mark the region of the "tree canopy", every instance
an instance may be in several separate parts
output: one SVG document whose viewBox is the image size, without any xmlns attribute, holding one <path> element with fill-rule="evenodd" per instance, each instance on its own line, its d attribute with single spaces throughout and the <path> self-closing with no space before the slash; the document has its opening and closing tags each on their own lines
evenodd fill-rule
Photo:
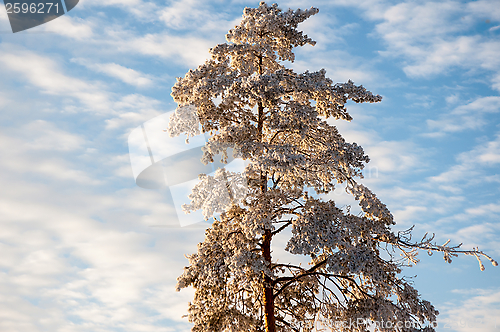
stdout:
<svg viewBox="0 0 500 332">
<path fill-rule="evenodd" d="M 189 265 L 178 279 L 178 288 L 195 287 L 195 297 L 189 307 L 189 319 L 194 325 L 192 331 L 312 331 L 319 320 L 341 331 L 366 331 L 370 322 L 385 322 L 374 326 L 379 330 L 432 331 L 438 312 L 428 301 L 423 300 L 409 281 L 399 275 L 404 266 L 417 263 L 417 250 L 440 251 L 448 262 L 459 253 L 485 257 L 497 266 L 495 261 L 477 249 L 462 251 L 459 246 L 439 245 L 426 235 L 420 242 L 411 242 L 411 230 L 395 234 L 390 227 L 396 223 L 391 213 L 370 189 L 358 182 L 369 159 L 359 145 L 347 142 L 327 119 L 353 120 L 345 107 L 348 100 L 358 103 L 379 103 L 383 98 L 350 81 L 334 84 L 324 71 L 297 73 L 285 66 L 285 61 L 294 62 L 293 48 L 316 43 L 298 28 L 298 24 L 319 12 L 316 8 L 283 11 L 275 4 L 271 5 L 261 2 L 257 8 L 245 8 L 242 21 L 226 35 L 227 42 L 210 49 L 211 58 L 178 80 L 170 94 L 179 105 L 168 128 L 171 137 L 185 133 L 189 137 L 205 132 L 212 135 L 203 149 L 203 163 L 213 162 L 217 154 L 226 162 L 229 154 L 249 162 L 243 174 L 220 170 L 213 176 L 201 174 L 199 184 L 194 188 L 187 211 L 201 209 L 207 219 L 219 213 L 195 254 L 188 255 Z M 317 195 L 332 193 L 340 183 L 359 203 L 363 213 L 356 215 Z M 272 255 L 273 238 L 288 231 L 290 235 L 284 249 L 291 254 L 308 258 L 309 266 L 276 261 Z M 228 189 L 231 199 L 223 204 L 214 197 L 215 188 Z M 405 260 L 395 257 L 398 251 Z"/>
</svg>

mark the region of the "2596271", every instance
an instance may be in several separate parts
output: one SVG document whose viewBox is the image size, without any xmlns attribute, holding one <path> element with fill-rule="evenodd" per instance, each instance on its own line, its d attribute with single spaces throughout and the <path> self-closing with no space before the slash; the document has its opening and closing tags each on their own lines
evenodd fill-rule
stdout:
<svg viewBox="0 0 500 332">
<path fill-rule="evenodd" d="M 5 4 L 8 14 L 28 13 L 35 14 L 47 14 L 51 13 L 58 14 L 60 9 L 58 3 L 37 3 L 39 4 L 33 3 L 7 3 Z"/>
</svg>

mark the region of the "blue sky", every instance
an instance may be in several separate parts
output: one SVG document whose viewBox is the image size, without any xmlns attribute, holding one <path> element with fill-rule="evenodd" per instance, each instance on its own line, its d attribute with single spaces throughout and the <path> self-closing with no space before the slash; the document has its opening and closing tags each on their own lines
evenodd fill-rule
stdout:
<svg viewBox="0 0 500 332">
<path fill-rule="evenodd" d="M 206 60 L 209 48 L 225 41 L 225 33 L 239 22 L 244 7 L 257 7 L 258 1 L 210 1 L 82 0 L 70 13 L 41 26 L 12 35 L 5 9 L 0 9 L 0 326 L 1 332 L 79 331 L 188 331 L 190 325 L 183 316 L 193 293 L 189 290 L 175 293 L 175 280 L 187 262 L 183 255 L 193 253 L 203 237 L 203 227 L 179 227 L 168 190 L 145 190 L 134 183 L 127 142 L 129 134 L 141 124 L 176 108 L 169 94 L 176 78 Z M 325 69 L 335 83 L 350 79 L 384 98 L 380 104 L 347 105 L 354 119 L 351 123 L 334 122 L 346 139 L 362 145 L 372 161 L 366 171 L 365 182 L 396 215 L 396 231 L 415 225 L 416 240 L 426 232 L 435 233 L 438 242 L 464 243 L 465 250 L 476 246 L 500 260 L 500 55 L 500 8 L 497 1 L 388 1 L 384 0 L 324 1 L 279 1 L 281 9 L 318 7 L 320 12 L 299 26 L 318 43 L 298 50 L 295 63 L 289 65 L 299 71 Z M 457 257 L 450 266 L 438 255 L 420 254 L 421 263 L 403 274 L 415 277 L 415 287 L 440 310 L 438 331 L 498 331 L 500 327 L 500 270 L 485 262 L 486 270 L 481 272 L 475 257 Z M 346 203 L 347 198 L 333 194 L 331 198 Z"/>
</svg>

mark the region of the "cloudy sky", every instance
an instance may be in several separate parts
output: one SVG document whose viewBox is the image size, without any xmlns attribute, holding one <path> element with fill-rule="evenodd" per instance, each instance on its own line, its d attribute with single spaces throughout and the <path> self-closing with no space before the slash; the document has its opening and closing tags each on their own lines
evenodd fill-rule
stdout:
<svg viewBox="0 0 500 332">
<path fill-rule="evenodd" d="M 205 61 L 209 48 L 225 41 L 225 33 L 239 22 L 244 7 L 257 7 L 258 1 L 212 1 L 82 0 L 70 13 L 43 25 L 13 35 L 4 7 L 0 8 L 0 330 L 4 332 L 106 332 L 111 331 L 146 332 L 189 331 L 190 325 L 184 316 L 192 291 L 175 292 L 175 282 L 187 262 L 183 255 L 193 253 L 204 234 L 204 226 L 180 227 L 169 189 L 149 190 L 136 185 L 129 155 L 128 136 L 142 124 L 176 108 L 169 93 L 176 78 Z M 362 145 L 372 160 L 363 180 L 395 214 L 398 231 L 415 225 L 415 240 L 427 232 L 436 233 L 437 242 L 463 243 L 464 250 L 477 247 L 500 260 L 500 7 L 497 1 L 444 1 L 336 0 L 280 1 L 282 9 L 318 7 L 321 12 L 299 26 L 318 43 L 298 50 L 296 62 L 289 65 L 298 71 L 327 69 L 327 75 L 337 82 L 353 81 L 384 97 L 380 104 L 350 105 L 353 122 L 336 124 L 346 139 Z M 481 272 L 475 257 L 458 257 L 449 265 L 439 255 L 420 254 L 421 264 L 405 271 L 425 299 L 430 300 L 441 312 L 438 331 L 500 331 L 500 270 L 485 261 L 486 270 Z"/>
</svg>

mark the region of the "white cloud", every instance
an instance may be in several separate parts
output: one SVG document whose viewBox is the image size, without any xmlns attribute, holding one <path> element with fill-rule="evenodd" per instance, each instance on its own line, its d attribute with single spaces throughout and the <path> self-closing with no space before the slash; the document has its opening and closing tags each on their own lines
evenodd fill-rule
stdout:
<svg viewBox="0 0 500 332">
<path fill-rule="evenodd" d="M 65 15 L 58 18 L 40 26 L 37 30 L 39 30 L 58 34 L 67 37 L 78 40 L 88 39 L 93 37 L 93 33 L 92 24 L 88 20 L 84 20 L 80 18 L 77 18 Z"/>
<path fill-rule="evenodd" d="M 366 150 L 368 154 L 373 161 L 373 165 L 377 167 L 379 171 L 393 174 L 397 172 L 400 173 L 419 166 L 422 166 L 420 159 L 415 152 L 416 148 L 415 146 L 408 142 L 388 141 L 383 141 L 375 145 L 367 147 Z"/>
<path fill-rule="evenodd" d="M 140 54 L 158 56 L 162 58 L 167 58 L 177 63 L 181 62 L 191 67 L 196 67 L 206 61 L 209 57 L 209 49 L 216 45 L 204 38 L 185 36 L 178 36 L 162 34 L 147 34 L 147 35 L 120 43 L 121 51 L 131 51 Z"/>
<path fill-rule="evenodd" d="M 457 290 L 454 292 L 464 294 L 467 298 L 459 302 L 449 302 L 442 306 L 441 313 L 442 318 L 441 320 L 442 326 L 447 327 L 455 331 L 464 332 L 493 332 L 498 330 L 498 317 L 500 317 L 500 290 L 496 289 L 470 289 L 469 291 Z"/>
<path fill-rule="evenodd" d="M 488 165 L 494 165 L 500 163 L 500 134 L 498 134 L 495 140 L 486 143 L 486 144 L 479 147 L 475 150 L 477 153 L 477 159 L 481 164 Z"/>
<path fill-rule="evenodd" d="M 467 3 L 467 9 L 465 10 L 472 12 L 476 16 L 493 21 L 500 22 L 500 9 L 496 0 L 480 0 Z"/>
<path fill-rule="evenodd" d="M 21 78 L 27 81 L 41 92 L 51 95 L 64 97 L 66 111 L 75 113 L 83 110 L 94 113 L 100 116 L 105 116 L 106 129 L 115 129 L 127 125 L 136 125 L 162 113 L 165 110 L 159 110 L 161 104 L 158 100 L 139 94 L 120 95 L 107 91 L 107 86 L 100 81 L 90 82 L 66 74 L 58 63 L 47 56 L 42 56 L 30 51 L 10 46 L 0 47 L 0 63 L 9 67 L 9 72 L 21 74 Z M 118 76 L 122 79 L 138 84 L 148 83 L 148 76 L 142 76 L 139 72 L 113 64 L 97 65 L 97 69 L 105 71 L 109 74 Z M 9 107 L 16 107 L 13 103 Z"/>
<path fill-rule="evenodd" d="M 296 61 L 289 66 L 297 72 L 303 72 L 307 70 L 312 71 L 317 71 L 323 68 L 327 71 L 327 76 L 337 82 L 346 82 L 350 79 L 357 84 L 361 84 L 372 87 L 381 85 L 381 80 L 385 83 L 381 77 L 382 75 L 373 69 L 373 65 L 362 58 L 354 56 L 342 50 L 333 50 L 321 51 L 321 47 L 318 43 L 320 49 L 316 51 L 316 46 L 307 45 L 296 51 Z"/>
<path fill-rule="evenodd" d="M 393 181 L 400 175 L 411 170 L 415 171 L 425 166 L 423 158 L 427 153 L 424 149 L 420 148 L 410 141 L 385 141 L 373 130 L 366 129 L 365 123 L 373 123 L 373 118 L 368 115 L 363 115 L 359 114 L 354 116 L 357 122 L 342 122 L 334 120 L 329 120 L 329 123 L 338 127 L 339 131 L 348 142 L 354 142 L 363 147 L 364 151 L 370 158 L 370 162 L 366 167 L 364 172 L 366 177 L 375 180 L 381 175 L 387 181 Z M 389 173 L 391 175 L 386 177 Z"/>
<path fill-rule="evenodd" d="M 456 104 L 460 99 L 460 97 L 458 93 L 457 93 L 449 95 L 445 99 L 447 104 L 451 104 L 449 105 Z"/>
<path fill-rule="evenodd" d="M 478 221 L 477 224 L 464 227 L 455 232 L 452 237 L 460 240 L 464 248 L 469 248 L 480 247 L 483 251 L 485 248 L 490 256 L 497 256 L 500 252 L 498 245 L 500 244 L 496 235 L 500 230 L 499 224 Z M 477 219 L 477 215 L 469 209 L 467 214 L 470 221 Z M 483 258 L 482 258 L 483 263 L 491 263 Z M 481 217 L 484 218 L 485 214 Z"/>
<path fill-rule="evenodd" d="M 160 11 L 159 17 L 167 27 L 175 29 L 203 30 L 209 27 L 215 28 L 216 31 L 221 29 L 225 30 L 225 26 L 228 26 L 226 31 L 233 27 L 229 25 L 233 22 L 225 20 L 224 13 L 214 10 L 210 2 L 195 0 L 183 0 L 181 1 L 173 1 L 171 4 Z"/>
<path fill-rule="evenodd" d="M 138 18 L 149 21 L 157 18 L 157 13 L 159 9 L 157 5 L 151 1 L 133 0 L 87 0 L 82 2 L 78 5 L 82 8 L 103 7 L 108 7 L 110 6 L 119 8 L 132 14 Z"/>
<path fill-rule="evenodd" d="M 130 158 L 129 154 L 122 154 L 124 155 L 119 155 L 110 157 L 106 162 L 106 165 L 108 165 L 114 168 L 114 175 L 124 178 L 129 179 L 133 179 L 133 175 L 130 163 Z"/>
<path fill-rule="evenodd" d="M 434 132 L 422 134 L 425 136 L 434 137 L 444 136 L 444 134 L 452 132 L 458 132 L 466 130 L 475 130 L 480 129 L 488 123 L 485 118 L 488 114 L 492 114 L 500 112 L 500 97 L 496 96 L 490 96 L 486 97 L 480 97 L 468 103 L 459 106 L 453 109 L 450 113 L 442 115 L 439 120 L 427 120 L 427 126 Z"/>
<path fill-rule="evenodd" d="M 157 100 L 138 94 L 123 95 L 119 100 L 117 100 L 114 104 L 115 109 L 119 111 L 118 115 L 105 121 L 107 129 L 115 129 L 126 126 L 136 126 L 163 113 L 166 110 L 161 110 L 161 103 Z"/>
<path fill-rule="evenodd" d="M 479 206 L 474 208 L 470 208 L 466 210 L 466 213 L 472 215 L 491 215 L 492 213 L 497 214 L 495 213 L 500 213 L 500 204 L 490 203 L 491 204 L 487 204 Z"/>
<path fill-rule="evenodd" d="M 417 206 L 407 205 L 401 210 L 394 210 L 393 213 L 394 217 L 397 221 L 399 225 L 405 225 L 414 223 L 416 219 L 417 220 L 421 219 L 418 215 L 426 214 L 428 210 L 429 209 L 425 206 Z"/>
<path fill-rule="evenodd" d="M 401 55 L 415 63 L 404 66 L 405 72 L 411 76 L 428 76 L 432 74 L 441 73 L 450 67 L 455 65 L 468 67 L 472 64 L 482 66 L 491 66 L 490 61 L 499 62 L 489 57 L 484 58 L 485 54 L 477 51 L 478 47 L 484 49 L 494 48 L 498 46 L 496 42 L 486 40 L 479 35 L 467 36 L 460 35 L 468 30 L 477 18 L 467 14 L 464 4 L 452 1 L 436 2 L 412 3 L 408 2 L 386 7 L 383 16 L 378 18 L 384 21 L 376 25 L 376 30 L 388 44 L 388 51 L 383 54 Z"/>
<path fill-rule="evenodd" d="M 46 150 L 38 152 L 43 155 L 47 150 L 51 150 L 51 148 L 45 145 L 55 141 L 53 150 L 72 150 L 79 147 L 81 143 L 81 139 L 70 136 L 63 132 L 57 132 L 48 134 L 47 138 L 41 137 L 38 140 L 26 142 L 16 138 L 0 135 L 0 150 L 3 154 L 1 168 L 8 174 L 35 174 L 66 182 L 87 183 L 85 184 L 98 185 L 100 181 L 92 178 L 89 174 L 82 170 L 76 168 L 63 158 L 48 154 L 43 159 L 39 159 L 39 154 L 32 153 L 33 150 Z M 63 137 L 70 137 L 74 141 L 67 144 L 56 142 Z"/>
<path fill-rule="evenodd" d="M 195 252 L 196 245 L 203 237 L 203 229 L 174 229 L 178 223 L 164 193 L 143 190 L 134 186 L 125 146 L 127 132 L 115 129 L 134 127 L 166 111 L 159 100 L 139 94 L 115 94 L 107 84 L 77 76 L 59 62 L 64 53 L 45 53 L 47 45 L 37 51 L 33 42 L 28 50 L 4 44 L 0 49 L 0 61 L 6 81 L 19 81 L 19 86 L 41 92 L 43 97 L 32 102 L 42 109 L 60 110 L 46 95 L 72 100 L 75 113 L 62 115 L 56 122 L 38 120 L 30 109 L 30 123 L 2 133 L 0 140 L 1 162 L 0 215 L 2 226 L 0 238 L 0 330 L 21 332 L 56 331 L 186 331 L 190 325 L 180 318 L 193 294 L 191 290 L 174 293 L 175 278 L 186 263 L 183 254 Z M 92 11 L 92 17 L 82 21 L 74 18 L 45 26 L 52 29 L 59 24 L 68 37 L 81 37 L 59 47 L 90 52 L 71 56 L 86 57 L 96 70 L 135 86 L 148 86 L 147 80 L 156 80 L 134 68 L 123 67 L 134 56 L 171 62 L 183 66 L 196 67 L 208 57 L 207 50 L 221 40 L 232 21 L 199 2 L 172 2 L 166 10 L 156 10 L 153 3 L 136 0 L 86 0 L 79 5 Z M 425 169 L 425 151 L 411 141 L 395 141 L 366 129 L 366 122 L 373 128 L 375 116 L 360 111 L 342 132 L 348 140 L 361 144 L 372 159 L 372 172 L 378 171 L 380 181 L 369 176 L 365 179 L 384 202 L 393 210 L 397 220 L 405 227 L 417 221 L 428 222 L 418 227 L 432 231 L 446 223 L 437 224 L 434 217 L 466 209 L 462 220 L 471 220 L 473 214 L 483 218 L 498 215 L 498 204 L 487 202 L 475 208 L 465 204 L 467 199 L 456 183 L 460 176 L 479 174 L 478 180 L 499 181 L 498 177 L 482 173 L 465 162 L 465 157 L 472 158 L 482 167 L 498 166 L 498 139 L 486 142 L 458 161 L 455 174 L 440 173 L 442 181 L 432 179 L 400 183 L 401 177 Z M 386 24 L 386 30 L 388 50 L 404 59 L 403 67 L 415 70 L 420 65 L 425 77 L 446 72 L 452 68 L 496 70 L 495 47 L 482 36 L 463 40 L 455 36 L 467 30 L 473 18 L 468 16 L 456 26 L 448 23 L 466 10 L 445 7 L 452 3 L 394 6 L 394 17 L 384 16 L 390 7 L 379 1 L 364 1 L 367 16 Z M 298 53 L 308 58 L 307 62 L 299 58 L 296 64 L 301 70 L 325 67 L 336 81 L 352 79 L 371 88 L 383 78 L 371 62 L 343 51 L 326 51 L 334 43 L 342 43 L 355 26 L 345 26 L 336 30 L 321 13 L 303 26 L 307 33 L 318 40 L 318 47 L 305 47 Z M 140 21 L 163 19 L 168 29 L 190 29 L 187 37 L 163 32 L 139 35 L 128 26 L 105 22 L 107 13 L 97 12 L 104 6 L 113 6 L 131 13 Z M 473 113 L 481 119 L 473 128 L 481 128 L 488 112 L 493 113 L 498 104 L 493 97 L 479 99 L 457 107 L 459 100 L 451 97 L 447 101 L 455 108 L 449 116 L 460 120 L 446 123 L 447 118 L 438 118 L 431 129 L 439 133 L 446 126 L 459 126 Z M 488 232 L 488 247 L 500 246 L 491 236 L 498 232 L 493 224 L 470 225 L 452 234 L 470 244 L 481 244 L 481 234 Z M 15 100 L 11 91 L 0 91 L 0 104 L 20 122 L 24 120 L 17 110 L 28 101 Z M 62 124 L 77 121 L 80 105 L 99 112 L 86 113 L 82 126 L 89 125 L 88 138 L 72 132 Z M 470 9 L 476 17 L 488 15 L 484 9 Z M 390 34 L 390 26 L 407 35 Z M 111 59 L 118 54 L 123 60 L 102 60 L 103 55 Z M 465 56 L 471 56 L 470 66 L 463 63 Z M 470 54 L 475 46 L 483 55 Z M 292 8 L 308 7 L 296 1 Z M 439 14 L 444 12 L 443 22 L 438 22 Z M 439 193 L 440 188 L 454 192 Z M 100 120 L 105 125 L 95 129 Z M 103 127 L 113 132 L 99 132 Z M 411 21 L 405 26 L 404 17 Z M 328 22 L 329 29 L 321 29 Z"/>
<path fill-rule="evenodd" d="M 55 61 L 45 56 L 42 56 L 30 51 L 19 49 L 10 45 L 5 45 L 0 48 L 0 63 L 10 71 L 20 73 L 25 79 L 45 93 L 53 95 L 72 97 L 78 100 L 85 106 L 94 110 L 101 111 L 108 113 L 110 108 L 109 99 L 108 95 L 102 91 L 102 87 L 96 84 L 92 84 L 82 80 L 65 75 L 60 69 L 61 66 Z"/>
<path fill-rule="evenodd" d="M 83 137 L 64 131 L 58 128 L 52 123 L 42 120 L 36 120 L 22 127 L 20 130 L 27 134 L 24 137 L 29 136 L 33 137 L 24 145 L 30 149 L 40 150 L 65 151 L 71 151 L 82 148 L 85 142 Z"/>
<path fill-rule="evenodd" d="M 5 93 L 6 92 L 0 92 L 0 107 L 6 107 L 7 104 L 12 101 Z"/>
<path fill-rule="evenodd" d="M 500 134 L 497 134 L 495 139 L 476 146 L 476 147 L 469 151 L 459 154 L 457 158 L 457 164 L 450 167 L 450 169 L 436 176 L 430 178 L 431 182 L 444 183 L 451 183 L 462 182 L 465 184 L 471 182 L 477 181 L 481 174 L 481 168 L 494 165 L 500 162 Z"/>
<path fill-rule="evenodd" d="M 140 87 L 145 86 L 150 86 L 152 83 L 152 79 L 146 77 L 141 73 L 135 70 L 121 66 L 117 64 L 113 63 L 109 63 L 107 64 L 97 65 L 96 69 L 111 76 L 121 79 L 123 82 Z"/>
<path fill-rule="evenodd" d="M 498 17 L 498 4 L 494 1 L 478 1 L 466 4 L 457 1 L 425 2 L 403 2 L 394 5 L 384 1 L 363 1 L 359 2 L 337 1 L 337 5 L 354 6 L 362 10 L 365 16 L 371 20 L 381 22 L 376 25 L 376 34 L 382 38 L 387 46 L 387 50 L 379 53 L 384 56 L 401 58 L 404 72 L 411 77 L 422 77 L 427 78 L 441 74 L 445 74 L 450 70 L 457 68 L 468 70 L 471 75 L 486 76 L 491 82 L 493 88 L 498 90 L 497 77 L 500 72 L 500 58 L 497 56 L 500 50 L 500 42 L 483 34 L 477 33 L 473 30 L 475 25 L 487 18 L 493 21 L 500 21 Z"/>
<path fill-rule="evenodd" d="M 431 216 L 436 214 L 445 215 L 449 215 L 452 211 L 458 207 L 462 207 L 465 197 L 456 195 L 457 196 L 451 196 L 447 194 L 443 194 L 431 187 L 427 187 L 426 183 L 422 181 L 422 182 L 404 184 L 404 186 L 396 186 L 387 188 L 383 188 L 378 192 L 389 198 L 393 207 L 394 205 L 394 211 L 402 211 L 404 217 L 406 208 L 407 207 L 411 207 L 408 212 L 417 212 L 421 207 L 425 207 L 428 213 L 424 214 L 414 214 L 419 221 L 433 219 Z"/>
<path fill-rule="evenodd" d="M 412 39 L 405 41 L 408 43 L 426 41 L 429 36 L 442 36 L 448 33 L 461 30 L 463 22 L 460 21 L 450 24 L 450 20 L 462 11 L 460 4 L 450 1 L 443 1 L 441 2 L 429 2 L 417 3 L 407 2 L 399 3 L 393 6 L 387 6 L 379 19 L 385 20 L 376 26 L 376 31 L 383 35 L 385 41 L 392 41 L 393 45 L 406 45 L 404 39 L 410 37 Z"/>
<path fill-rule="evenodd" d="M 77 58 L 70 61 L 77 63 L 97 72 L 103 73 L 111 77 L 117 78 L 125 83 L 138 87 L 145 87 L 153 85 L 154 79 L 150 75 L 146 75 L 140 72 L 130 68 L 125 67 L 115 63 L 105 63 L 101 64 L 92 62 L 90 60 L 86 59 Z"/>
<path fill-rule="evenodd" d="M 50 178 L 42 186 L 34 183 L 29 187 L 15 187 L 21 177 L 14 173 L 2 171 L 2 185 L 0 189 L 0 217 L 3 221 L 0 236 L 0 247 L 4 253 L 0 258 L 0 289 L 2 296 L 0 303 L 0 328 L 4 331 L 36 332 L 46 330 L 89 331 L 112 331 L 125 328 L 129 331 L 179 331 L 188 329 L 187 320 L 180 318 L 186 311 L 191 292 L 176 293 L 174 289 L 175 279 L 181 272 L 185 261 L 183 254 L 195 250 L 196 245 L 203 236 L 203 229 L 194 230 L 170 229 L 166 232 L 148 227 L 142 223 L 168 224 L 167 217 L 172 214 L 162 196 L 154 192 L 137 189 L 103 195 L 95 191 L 87 192 L 78 186 L 59 191 Z M 163 326 L 168 319 L 175 322 L 168 327 Z"/>
</svg>

